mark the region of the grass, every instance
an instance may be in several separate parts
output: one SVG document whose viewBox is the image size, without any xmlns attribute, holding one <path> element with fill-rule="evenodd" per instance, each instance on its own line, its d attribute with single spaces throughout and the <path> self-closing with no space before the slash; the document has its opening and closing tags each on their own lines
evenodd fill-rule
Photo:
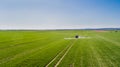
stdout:
<svg viewBox="0 0 120 67">
<path fill-rule="evenodd" d="M 92 31 L 86 31 L 80 30 L 82 31 L 76 30 L 68 30 L 70 31 L 64 30 L 59 31 L 55 30 L 57 31 L 0 31 L 0 67 L 120 67 L 120 32 L 108 31 L 104 32 Z M 80 36 L 84 36 L 89 37 L 91 38 L 81 39 L 66 40 L 63 38 L 68 38 L 73 37 L 77 34 L 79 34 Z"/>
</svg>

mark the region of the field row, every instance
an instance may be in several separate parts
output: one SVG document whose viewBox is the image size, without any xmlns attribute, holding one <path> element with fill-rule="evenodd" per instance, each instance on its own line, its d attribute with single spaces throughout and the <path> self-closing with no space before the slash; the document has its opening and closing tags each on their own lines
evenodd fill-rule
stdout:
<svg viewBox="0 0 120 67">
<path fill-rule="evenodd" d="M 16 34 L 16 38 L 14 34 L 12 38 L 12 34 L 7 36 L 4 36 L 7 34 L 0 33 L 5 40 L 2 40 L 1 38 L 0 45 L 0 67 L 120 67 L 120 63 L 119 65 L 120 59 L 120 38 L 118 38 L 118 37 L 120 33 L 111 33 L 107 32 L 101 33 L 89 31 L 74 31 L 76 32 L 70 31 L 58 31 L 48 32 L 44 31 L 46 32 L 24 32 L 17 34 L 19 33 L 13 32 L 15 33 L 11 32 L 10 33 Z M 71 39 L 67 40 L 63 38 L 69 37 L 73 37 L 75 34 L 76 33 L 77 33 L 82 36 L 88 36 L 91 38 L 77 39 Z M 22 35 L 25 38 L 21 38 Z M 6 39 L 8 37 L 11 39 Z M 31 33 L 28 35 L 26 34 Z M 115 34 L 117 35 L 114 35 Z"/>
</svg>

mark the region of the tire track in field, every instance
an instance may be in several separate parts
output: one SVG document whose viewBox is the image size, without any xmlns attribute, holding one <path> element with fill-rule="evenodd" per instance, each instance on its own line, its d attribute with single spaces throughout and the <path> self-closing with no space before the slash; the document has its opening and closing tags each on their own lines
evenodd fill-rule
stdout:
<svg viewBox="0 0 120 67">
<path fill-rule="evenodd" d="M 119 63 L 115 58 L 115 54 L 116 55 L 120 56 L 120 55 L 119 51 L 116 51 L 113 49 L 108 45 L 104 45 L 104 46 L 106 49 L 107 50 L 103 50 L 106 56 L 104 56 L 108 58 L 107 61 L 109 61 L 110 64 L 115 67 L 118 67 Z M 108 53 L 110 52 L 110 53 L 114 54 L 112 56 Z M 106 42 L 105 44 L 107 44 Z M 108 41 L 107 40 L 107 42 L 108 42 Z M 111 43 L 111 42 L 110 41 L 110 43 Z M 114 46 L 114 45 L 113 44 L 113 46 Z M 113 63 L 113 61 L 114 61 L 114 62 Z M 109 52 L 108 52 L 108 51 L 109 51 Z"/>
<path fill-rule="evenodd" d="M 119 47 L 120 47 L 120 43 L 111 39 L 109 39 L 105 37 L 98 35 L 96 36 L 103 40 L 107 42 L 109 42 Z M 111 51 L 115 53 L 113 54 L 119 55 L 120 57 L 120 55 L 119 51 L 115 51 L 108 46 L 105 47 L 107 48 Z M 117 64 L 119 65 L 119 62 L 118 62 L 114 59 L 115 58 L 110 56 L 111 59 L 115 61 L 116 61 L 116 65 L 115 63 L 114 65 L 110 59 L 111 62 L 110 63 L 116 67 L 117 67 Z M 108 54 L 108 56 L 109 56 L 109 55 Z"/>
<path fill-rule="evenodd" d="M 0 50 L 7 49 L 12 47 L 19 46 L 26 44 L 32 43 L 38 41 L 42 39 L 45 39 L 43 38 L 39 39 L 33 40 L 32 41 L 24 42 L 16 44 L 11 45 L 13 46 L 9 46 L 2 48 L 0 48 Z"/>
<path fill-rule="evenodd" d="M 42 46 L 41 48 L 37 48 L 30 50 L 28 50 L 22 53 L 16 55 L 12 57 L 8 57 L 4 59 L 0 60 L 0 64 L 2 64 L 8 62 L 17 58 L 23 56 L 27 54 L 30 54 L 39 50 L 43 48 Z"/>
<path fill-rule="evenodd" d="M 104 40 L 105 41 L 110 42 L 118 46 L 120 46 L 120 43 L 116 41 L 109 39 L 99 35 L 97 35 L 97 37 Z"/>
<path fill-rule="evenodd" d="M 110 58 L 106 60 L 109 61 L 110 64 L 115 67 L 118 67 L 116 63 L 112 62 L 114 61 L 112 60 L 117 61 L 113 59 L 110 54 L 107 53 L 108 51 L 105 53 L 107 58 L 109 57 Z M 110 49 L 108 46 L 104 46 L 109 49 L 106 50 L 112 51 L 114 49 Z M 104 50 L 104 52 L 105 52 L 105 51 Z"/>
<path fill-rule="evenodd" d="M 72 47 L 75 43 L 77 40 L 75 40 L 70 46 L 64 54 L 60 59 L 55 65 L 54 67 L 57 67 L 67 54 Z"/>
<path fill-rule="evenodd" d="M 117 65 L 115 63 L 112 62 L 112 60 L 111 60 L 111 56 L 107 53 L 108 51 L 106 52 L 106 49 L 98 48 L 98 51 L 101 54 L 102 58 L 104 58 L 104 60 L 106 60 L 108 62 L 108 64 L 106 63 L 107 64 L 106 66 L 109 67 L 109 66 L 112 66 L 112 67 L 117 67 Z M 104 37 L 101 36 L 100 37 L 103 37 L 99 39 L 103 39 L 103 40 L 106 41 L 106 40 L 103 39 Z M 110 48 L 108 48 L 107 46 L 104 46 L 106 48 L 110 49 Z M 107 39 L 107 38 L 104 38 Z M 108 42 L 108 41 L 107 41 Z"/>
<path fill-rule="evenodd" d="M 62 50 L 61 51 L 61 52 L 54 57 L 45 67 L 49 67 L 49 65 L 55 61 L 65 50 L 69 47 L 69 45 Z"/>
<path fill-rule="evenodd" d="M 19 39 L 11 40 L 1 41 L 0 43 L 12 42 L 16 40 L 21 40 L 26 38 L 21 38 Z"/>
<path fill-rule="evenodd" d="M 0 50 L 5 49 L 12 48 L 10 47 L 20 46 L 24 44 L 32 43 L 36 41 L 37 41 L 39 40 L 34 40 L 32 41 L 26 42 L 15 44 L 11 46 L 3 47 L 5 48 L 0 48 Z"/>
<path fill-rule="evenodd" d="M 28 50 L 24 52 L 17 54 L 11 57 L 8 57 L 4 59 L 0 60 L 0 64 L 6 63 L 10 61 L 23 56 L 29 54 L 36 52 L 41 49 L 49 45 L 45 45 L 45 46 L 40 47 L 32 49 L 33 50 Z M 54 42 L 49 41 L 52 43 Z"/>
<path fill-rule="evenodd" d="M 4 41 L 0 41 L 0 43 L 12 42 L 16 40 L 22 40 L 27 38 L 18 38 L 20 39 L 16 39 L 12 40 L 12 39 Z M 26 37 L 32 39 L 34 38 L 28 37 Z M 37 39 L 36 37 L 35 39 Z"/>
<path fill-rule="evenodd" d="M 111 59 L 111 61 L 114 60 L 114 63 L 116 67 L 118 66 L 119 67 L 118 64 L 119 66 L 119 61 L 115 59 L 119 56 L 120 56 L 120 52 L 113 49 L 108 45 L 104 46 L 109 49 L 107 50 L 110 51 L 113 53 L 113 56 L 108 55 Z M 117 57 L 116 58 L 116 56 L 117 56 Z"/>
<path fill-rule="evenodd" d="M 120 43 L 116 41 L 114 41 L 112 40 L 99 35 L 98 37 L 99 37 L 104 40 L 104 41 L 109 42 L 113 44 L 115 44 L 115 45 L 120 47 Z M 117 54 L 120 54 L 119 51 L 117 52 L 113 50 L 108 46 L 110 50 Z"/>
<path fill-rule="evenodd" d="M 112 61 L 110 58 L 110 56 L 106 53 L 105 52 L 103 49 L 98 48 L 99 52 L 104 60 L 105 61 L 107 62 L 105 62 L 107 67 L 113 66 L 111 67 L 117 67 Z"/>
<path fill-rule="evenodd" d="M 84 66 L 83 65 L 83 54 L 82 56 L 83 52 L 82 50 L 81 52 L 80 63 L 80 67 Z"/>
<path fill-rule="evenodd" d="M 93 46 L 90 46 L 91 50 L 93 53 L 93 54 L 97 61 L 99 66 L 102 67 L 106 67 L 106 66 L 102 61 L 102 59 L 98 53 Z"/>
</svg>

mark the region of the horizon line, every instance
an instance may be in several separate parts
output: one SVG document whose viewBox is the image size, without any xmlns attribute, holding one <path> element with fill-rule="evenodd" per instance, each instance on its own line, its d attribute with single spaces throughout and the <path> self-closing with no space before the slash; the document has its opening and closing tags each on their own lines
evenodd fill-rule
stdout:
<svg viewBox="0 0 120 67">
<path fill-rule="evenodd" d="M 1 30 L 78 30 L 91 29 L 120 29 L 120 27 L 102 27 L 100 28 L 63 28 L 51 29 L 41 29 L 29 28 L 25 28 L 27 29 L 23 28 L 25 29 L 20 28 L 18 29 L 19 28 L 14 29 L 16 28 L 12 29 L 0 29 Z"/>
</svg>

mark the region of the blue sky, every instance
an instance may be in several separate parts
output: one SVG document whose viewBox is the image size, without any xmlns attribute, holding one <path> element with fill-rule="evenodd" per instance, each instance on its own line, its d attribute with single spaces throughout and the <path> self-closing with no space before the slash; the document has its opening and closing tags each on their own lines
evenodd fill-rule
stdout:
<svg viewBox="0 0 120 67">
<path fill-rule="evenodd" d="M 111 27 L 120 27 L 120 0 L 1 0 L 0 3 L 0 29 L 68 29 L 85 28 L 101 28 L 106 27 L 104 28 Z"/>
</svg>

